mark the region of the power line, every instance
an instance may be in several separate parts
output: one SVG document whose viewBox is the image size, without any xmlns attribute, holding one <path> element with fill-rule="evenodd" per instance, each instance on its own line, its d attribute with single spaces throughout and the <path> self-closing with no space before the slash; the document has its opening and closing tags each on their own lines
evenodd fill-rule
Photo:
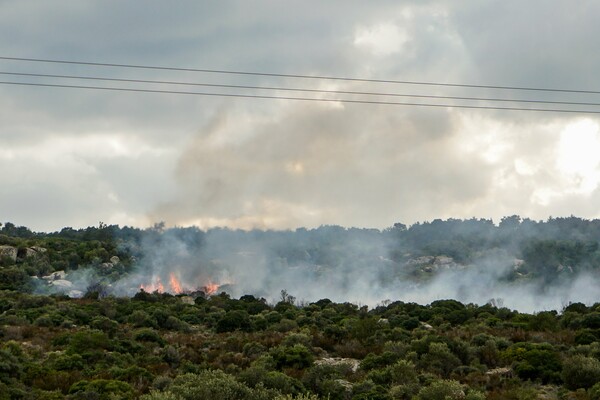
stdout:
<svg viewBox="0 0 600 400">
<path fill-rule="evenodd" d="M 193 86 L 225 88 L 238 89 L 251 89 L 313 93 L 336 94 L 377 96 L 406 97 L 432 99 L 480 101 L 499 102 L 525 103 L 544 104 L 587 106 L 600 106 L 600 103 L 586 102 L 552 101 L 546 100 L 518 99 L 471 97 L 432 95 L 408 94 L 401 93 L 379 92 L 348 91 L 336 90 L 316 89 L 296 88 L 272 86 L 234 85 L 226 84 L 202 83 L 173 81 L 114 78 L 87 76 L 51 74 L 23 73 L 0 71 L 0 75 L 53 78 L 119 82 L 136 83 L 165 84 L 170 85 Z"/>
<path fill-rule="evenodd" d="M 572 113 L 600 114 L 600 111 L 561 109 L 551 109 L 508 107 L 482 106 L 470 105 L 438 104 L 398 102 L 367 100 L 335 99 L 305 98 L 299 97 L 237 94 L 202 92 L 169 91 L 165 90 L 143 89 L 109 87 L 74 85 L 51 84 L 16 82 L 0 81 L 0 84 L 7 85 L 15 85 L 39 87 L 68 88 L 102 90 L 128 92 L 155 93 L 185 95 L 210 96 L 240 98 L 267 99 L 295 100 L 302 101 L 331 102 L 359 104 L 370 104 L 385 105 L 408 106 L 436 107 L 449 108 L 481 109 L 494 110 L 524 111 L 545 112 Z"/>
<path fill-rule="evenodd" d="M 600 94 L 600 91 L 569 89 L 514 86 L 484 85 L 433 82 L 425 81 L 411 81 L 361 78 L 309 75 L 272 73 L 228 70 L 187 68 L 143 65 L 110 63 L 87 62 L 82 61 L 31 58 L 9 57 L 4 57 L 0 56 L 0 60 L 20 61 L 31 62 L 67 64 L 109 67 L 177 71 L 211 73 L 257 76 L 309 79 L 332 80 L 376 83 L 399 84 L 450 87 L 477 88 L 489 89 L 508 90 L 534 91 L 568 93 L 591 94 Z"/>
</svg>

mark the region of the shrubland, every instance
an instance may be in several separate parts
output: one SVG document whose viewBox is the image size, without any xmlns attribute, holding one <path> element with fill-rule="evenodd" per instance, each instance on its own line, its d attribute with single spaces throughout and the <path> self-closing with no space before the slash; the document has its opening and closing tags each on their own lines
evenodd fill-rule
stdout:
<svg viewBox="0 0 600 400">
<path fill-rule="evenodd" d="M 387 300 L 371 306 L 327 299 L 297 300 L 294 290 L 282 290 L 275 301 L 252 293 L 236 296 L 222 290 L 210 295 L 201 291 L 175 294 L 137 289 L 132 296 L 118 296 L 110 286 L 142 268 L 144 242 L 157 240 L 165 233 L 158 227 L 148 230 L 108 226 L 43 234 L 5 223 L 0 232 L 0 245 L 17 249 L 17 257 L 6 253 L 0 266 L 0 399 L 286 399 L 419 399 L 600 399 L 600 303 L 566 302 L 562 308 L 528 313 L 504 307 L 500 299 L 478 304 L 443 298 L 422 305 L 416 302 Z M 485 250 L 510 247 L 523 262 L 520 274 L 500 277 L 507 281 L 523 279 L 540 281 L 540 288 L 561 279 L 566 267 L 595 272 L 597 252 L 596 223 L 569 219 L 523 228 L 521 220 L 507 219 L 499 227 L 476 221 L 446 222 L 444 236 L 432 228 L 397 226 L 385 232 L 353 232 L 331 228 L 297 233 L 305 243 L 279 242 L 278 257 L 287 259 L 314 257 L 342 269 L 347 257 L 339 249 L 339 235 L 387 235 L 396 264 L 419 257 L 450 257 L 455 260 L 474 260 Z M 88 269 L 95 272 L 78 299 L 40 285 L 43 276 L 65 270 L 69 274 Z M 211 233 L 181 228 L 178 234 L 201 245 Z M 412 270 L 415 283 L 427 282 L 429 272 Z M 253 233 L 219 231 L 219 235 L 244 237 Z M 460 233 L 446 228 L 463 224 Z M 319 234 L 320 242 L 310 242 Z"/>
</svg>

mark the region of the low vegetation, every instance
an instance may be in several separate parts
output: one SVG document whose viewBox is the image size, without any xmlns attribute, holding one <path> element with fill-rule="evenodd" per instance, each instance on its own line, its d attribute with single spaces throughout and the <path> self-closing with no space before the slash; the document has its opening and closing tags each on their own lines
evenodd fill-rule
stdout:
<svg viewBox="0 0 600 400">
<path fill-rule="evenodd" d="M 496 302 L 488 304 L 465 304 L 451 299 L 434 301 L 427 305 L 389 300 L 372 307 L 329 301 L 299 302 L 284 289 L 276 302 L 249 295 L 233 298 L 224 291 L 210 296 L 202 292 L 177 294 L 139 291 L 132 297 L 116 297 L 107 290 L 111 282 L 133 271 L 141 231 L 106 226 L 41 235 L 6 223 L 0 232 L 0 245 L 18 249 L 15 257 L 6 250 L 0 269 L 0 399 L 133 399 L 154 400 L 221 399 L 278 399 L 283 400 L 390 399 L 442 400 L 465 399 L 600 399 L 600 303 L 589 305 L 578 303 L 566 304 L 563 309 L 529 314 L 509 309 Z M 572 266 L 594 270 L 597 247 L 587 236 L 565 240 L 548 236 L 542 240 L 530 241 L 520 249 L 532 274 L 545 271 L 548 281 L 554 269 L 545 266 L 570 260 Z M 59 293 L 34 293 L 36 279 L 62 270 L 73 271 L 92 265 L 98 278 L 78 299 Z M 389 235 L 406 235 L 407 229 L 399 227 Z M 454 259 L 475 256 L 471 245 L 472 255 L 455 253 Z M 421 254 L 444 255 L 429 248 Z M 145 235 L 160 235 L 156 227 Z M 555 254 L 543 263 L 537 259 Z M 463 246 L 470 236 L 462 236 Z"/>
</svg>

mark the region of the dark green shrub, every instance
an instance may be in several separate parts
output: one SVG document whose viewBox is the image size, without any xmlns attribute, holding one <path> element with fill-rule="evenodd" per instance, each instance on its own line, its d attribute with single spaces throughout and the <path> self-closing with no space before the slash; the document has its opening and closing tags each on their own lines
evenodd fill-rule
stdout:
<svg viewBox="0 0 600 400">
<path fill-rule="evenodd" d="M 111 337 L 116 333 L 119 327 L 119 324 L 111 319 L 103 316 L 98 316 L 93 319 L 90 323 L 90 327 L 102 331 L 106 333 Z"/>
<path fill-rule="evenodd" d="M 144 328 L 139 330 L 134 333 L 134 338 L 136 341 L 147 342 L 153 342 L 162 346 L 166 343 L 159 334 L 159 333 L 154 330 L 150 328 Z"/>
<path fill-rule="evenodd" d="M 366 356 L 361 362 L 360 365 L 361 369 L 368 371 L 374 369 L 380 368 L 391 365 L 395 363 L 399 360 L 401 356 L 395 352 L 386 351 L 379 355 L 371 353 Z"/>
<path fill-rule="evenodd" d="M 581 323 L 582 327 L 592 329 L 600 329 L 600 313 L 598 312 L 594 312 L 587 314 L 582 318 L 582 322 Z"/>
<path fill-rule="evenodd" d="M 124 382 L 113 380 L 98 379 L 100 380 L 84 381 L 80 381 L 72 385 L 69 390 L 69 394 L 75 395 L 74 398 L 94 398 L 93 396 L 99 400 L 112 400 L 115 396 L 120 399 L 132 399 L 134 392 L 130 385 Z"/>
<path fill-rule="evenodd" d="M 450 373 L 456 368 L 461 365 L 460 359 L 453 354 L 445 343 L 431 343 L 428 353 L 423 355 L 419 363 L 420 368 L 427 371 L 438 374 L 444 377 L 449 377 Z"/>
<path fill-rule="evenodd" d="M 250 388 L 242 383 L 235 380 L 232 376 L 220 371 L 205 371 L 198 374 L 185 374 L 177 376 L 167 390 L 178 396 L 182 400 L 226 400 L 249 399 L 265 399 L 273 398 L 276 392 L 269 393 L 269 391 L 260 387 L 255 389 Z"/>
<path fill-rule="evenodd" d="M 237 330 L 246 331 L 251 331 L 252 325 L 250 322 L 250 318 L 247 312 L 242 310 L 234 310 L 228 312 L 222 316 L 218 322 L 217 321 L 216 331 L 220 333 L 233 331 Z"/>
<path fill-rule="evenodd" d="M 562 370 L 562 363 L 560 357 L 554 348 L 548 344 L 518 343 L 502 352 L 502 357 L 514 363 L 514 369 L 516 373 L 521 379 L 534 381 L 539 380 L 543 383 L 561 383 L 562 381 L 560 374 Z"/>
<path fill-rule="evenodd" d="M 293 346 L 280 346 L 272 350 L 271 354 L 276 363 L 278 369 L 279 368 L 290 367 L 298 369 L 302 369 L 310 367 L 312 364 L 314 357 L 310 350 L 305 346 L 301 344 L 297 344 Z"/>
<path fill-rule="evenodd" d="M 588 389 L 600 381 L 600 362 L 595 358 L 580 355 L 576 355 L 564 361 L 562 374 L 566 387 L 573 390 L 580 388 Z"/>
<path fill-rule="evenodd" d="M 458 381 L 450 380 L 438 380 L 423 388 L 419 392 L 417 398 L 419 400 L 461 400 L 465 399 L 465 392 L 463 386 Z"/>
<path fill-rule="evenodd" d="M 78 331 L 71 336 L 68 347 L 69 352 L 80 354 L 92 350 L 108 350 L 112 349 L 112 344 L 109 338 L 104 332 L 95 330 Z"/>
</svg>

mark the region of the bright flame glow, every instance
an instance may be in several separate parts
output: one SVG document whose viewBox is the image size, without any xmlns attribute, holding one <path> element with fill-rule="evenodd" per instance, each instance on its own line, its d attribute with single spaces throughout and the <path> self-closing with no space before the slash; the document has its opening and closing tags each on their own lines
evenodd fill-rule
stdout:
<svg viewBox="0 0 600 400">
<path fill-rule="evenodd" d="M 209 281 L 208 283 L 204 285 L 201 289 L 206 295 L 212 295 L 216 293 L 220 286 L 219 284 L 213 283 Z"/>
<path fill-rule="evenodd" d="M 229 280 L 218 279 L 219 283 L 215 283 L 215 281 L 205 276 L 200 276 L 194 281 L 198 282 L 193 287 L 191 283 L 181 282 L 179 272 L 175 270 L 168 273 L 168 280 L 163 276 L 165 282 L 164 284 L 159 276 L 153 276 L 150 281 L 140 284 L 139 288 L 144 291 L 150 293 L 155 293 L 153 292 L 176 294 L 192 293 L 198 290 L 204 292 L 205 295 L 211 295 L 216 294 L 223 285 L 232 284 Z"/>
<path fill-rule="evenodd" d="M 174 293 L 179 294 L 183 292 L 182 286 L 181 285 L 179 281 L 173 272 L 170 273 L 170 277 L 169 279 L 171 288 Z"/>
<path fill-rule="evenodd" d="M 162 293 L 165 291 L 164 286 L 161 281 L 159 277 L 155 277 L 150 283 L 146 285 L 142 284 L 140 285 L 140 289 L 145 290 L 143 291 L 151 293 L 154 292 Z"/>
</svg>

